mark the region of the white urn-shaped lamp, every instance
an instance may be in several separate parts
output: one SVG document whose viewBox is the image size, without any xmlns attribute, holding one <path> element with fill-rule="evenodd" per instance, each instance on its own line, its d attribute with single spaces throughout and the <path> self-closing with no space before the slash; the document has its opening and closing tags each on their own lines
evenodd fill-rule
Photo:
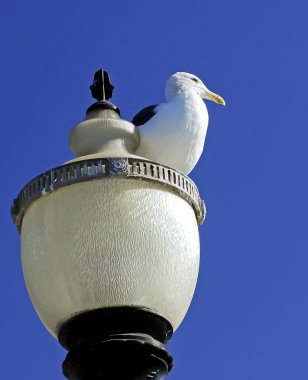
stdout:
<svg viewBox="0 0 308 380">
<path fill-rule="evenodd" d="M 23 188 L 14 202 L 12 209 L 13 218 L 21 234 L 21 251 L 24 276 L 30 296 L 37 313 L 48 330 L 69 352 L 63 364 L 64 375 L 71 380 L 106 379 L 163 379 L 172 367 L 172 358 L 164 346 L 181 323 L 190 305 L 197 281 L 200 253 L 198 227 L 204 220 L 205 210 L 195 185 L 188 177 L 173 169 L 133 154 L 139 143 L 138 129 L 129 122 L 121 119 L 119 109 L 105 100 L 112 96 L 113 87 L 106 72 L 100 70 L 95 75 L 91 88 L 93 96 L 99 100 L 88 109 L 85 120 L 71 130 L 70 145 L 77 158 L 35 177 Z"/>
</svg>

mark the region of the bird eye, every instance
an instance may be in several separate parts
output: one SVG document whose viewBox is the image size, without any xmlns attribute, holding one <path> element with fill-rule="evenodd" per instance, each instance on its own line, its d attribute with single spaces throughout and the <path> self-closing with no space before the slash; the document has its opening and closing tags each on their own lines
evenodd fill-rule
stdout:
<svg viewBox="0 0 308 380">
<path fill-rule="evenodd" d="M 194 82 L 198 83 L 198 79 L 194 78 L 192 78 L 190 79 L 194 81 Z"/>
</svg>

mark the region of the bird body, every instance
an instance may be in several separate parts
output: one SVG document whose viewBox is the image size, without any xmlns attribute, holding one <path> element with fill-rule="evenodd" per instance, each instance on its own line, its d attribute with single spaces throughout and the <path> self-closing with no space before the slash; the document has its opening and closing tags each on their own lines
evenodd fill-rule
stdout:
<svg viewBox="0 0 308 380">
<path fill-rule="evenodd" d="M 196 94 L 183 92 L 176 95 L 168 102 L 162 103 L 155 108 L 155 115 L 139 129 L 141 142 L 136 152 L 139 155 L 151 160 L 157 161 L 176 169 L 184 173 L 189 173 L 193 168 L 200 157 L 202 152 L 208 124 L 208 112 L 201 98 Z"/>
<path fill-rule="evenodd" d="M 165 91 L 167 101 L 156 106 L 150 106 L 139 112 L 133 119 L 133 123 L 139 126 L 140 138 L 140 144 L 135 153 L 150 160 L 156 161 L 176 169 L 187 175 L 194 167 L 198 161 L 202 153 L 208 125 L 208 111 L 201 97 L 209 96 L 224 105 L 223 99 L 217 95 L 210 92 L 204 85 L 199 78 L 191 74 L 185 73 L 176 73 L 168 79 Z"/>
</svg>

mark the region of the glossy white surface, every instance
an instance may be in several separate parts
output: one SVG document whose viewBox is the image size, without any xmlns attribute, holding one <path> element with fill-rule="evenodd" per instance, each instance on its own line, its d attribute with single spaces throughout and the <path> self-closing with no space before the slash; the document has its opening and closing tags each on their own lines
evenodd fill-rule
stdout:
<svg viewBox="0 0 308 380">
<path fill-rule="evenodd" d="M 172 323 L 174 330 L 179 326 L 187 311 L 193 295 L 197 279 L 199 264 L 199 238 L 196 218 L 192 207 L 184 200 L 163 186 L 152 182 L 115 178 L 105 178 L 66 186 L 38 199 L 27 210 L 23 221 L 21 235 L 22 262 L 25 279 L 31 299 L 41 319 L 50 332 L 55 336 L 61 323 L 75 314 L 87 310 L 101 307 L 130 305 L 146 307 L 163 316 Z"/>
</svg>

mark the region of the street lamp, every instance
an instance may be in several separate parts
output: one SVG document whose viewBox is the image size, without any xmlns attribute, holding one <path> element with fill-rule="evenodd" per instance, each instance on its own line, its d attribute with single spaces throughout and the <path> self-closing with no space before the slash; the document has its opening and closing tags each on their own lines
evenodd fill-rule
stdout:
<svg viewBox="0 0 308 380">
<path fill-rule="evenodd" d="M 191 302 L 197 279 L 200 253 L 198 227 L 204 220 L 205 210 L 196 186 L 188 177 L 173 169 L 133 154 L 139 143 L 138 129 L 129 122 L 121 119 L 119 109 L 107 100 L 111 97 L 113 88 L 106 72 L 99 70 L 95 75 L 91 88 L 92 94 L 98 101 L 89 107 L 84 121 L 73 128 L 70 135 L 70 146 L 77 158 L 37 176 L 22 189 L 12 206 L 12 215 L 21 235 L 21 251 L 24 276 L 32 302 L 40 318 L 48 330 L 69 352 L 63 364 L 63 373 L 70 380 L 106 379 L 163 379 L 172 368 L 172 358 L 164 345 L 181 323 Z"/>
</svg>

